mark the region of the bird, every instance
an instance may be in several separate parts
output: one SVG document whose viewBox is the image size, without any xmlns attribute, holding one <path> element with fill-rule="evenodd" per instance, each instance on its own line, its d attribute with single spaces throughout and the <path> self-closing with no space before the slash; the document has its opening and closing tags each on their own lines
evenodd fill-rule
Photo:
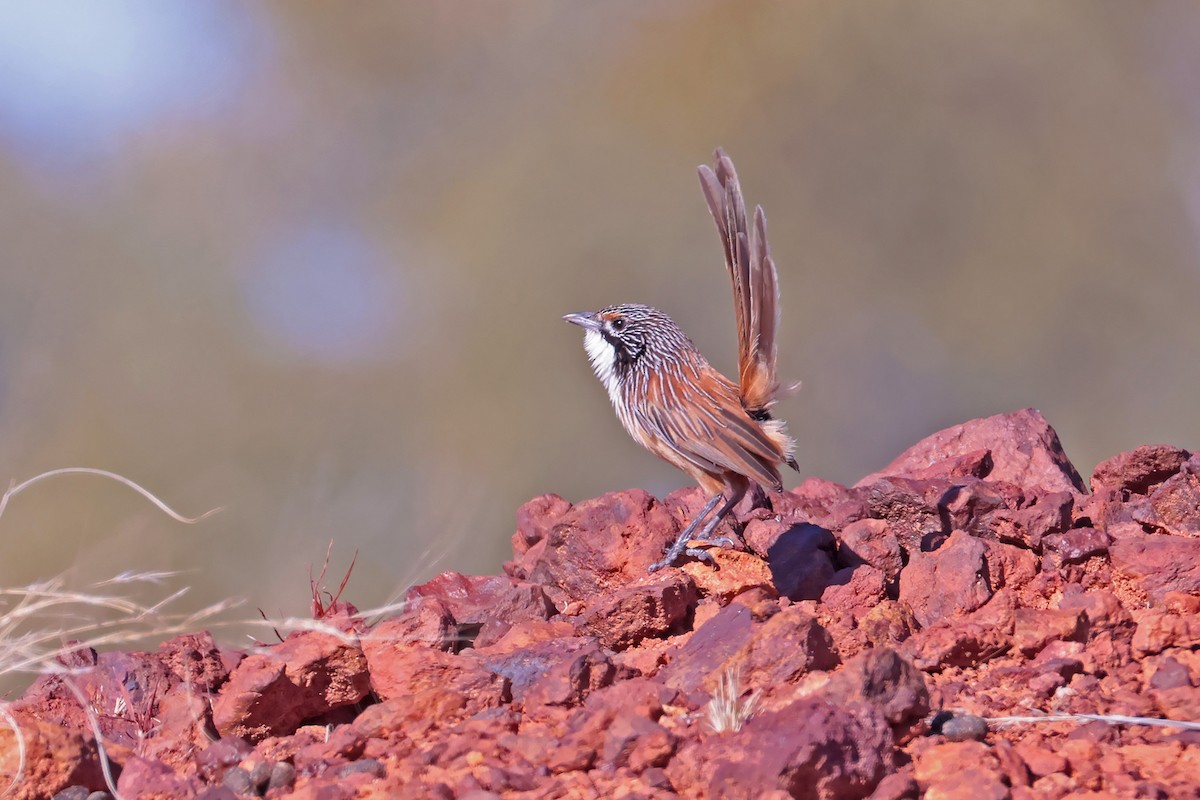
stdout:
<svg viewBox="0 0 1200 800">
<path fill-rule="evenodd" d="M 693 478 L 710 495 L 704 507 L 668 547 L 662 560 L 649 565 L 650 573 L 675 564 L 684 555 L 716 565 L 710 552 L 688 546 L 693 542 L 731 548 L 734 543 L 727 537 L 713 537 L 715 529 L 747 492 L 757 487 L 782 493 L 781 463 L 797 470 L 795 446 L 784 421 L 771 416 L 770 409 L 782 395 L 799 387 L 798 383 L 782 387 L 776 376 L 777 339 L 780 317 L 778 278 L 767 240 L 765 215 L 761 206 L 755 208 L 752 229 L 748 229 L 745 205 L 733 162 L 721 148 L 716 149 L 713 166 L 701 165 L 698 169 L 702 191 L 717 228 L 732 285 L 738 341 L 738 380 L 729 380 L 706 360 L 683 330 L 665 312 L 643 304 L 614 304 L 595 312 L 566 314 L 562 319 L 584 329 L 584 347 L 595 374 L 606 389 L 621 424 L 637 443 Z"/>
</svg>

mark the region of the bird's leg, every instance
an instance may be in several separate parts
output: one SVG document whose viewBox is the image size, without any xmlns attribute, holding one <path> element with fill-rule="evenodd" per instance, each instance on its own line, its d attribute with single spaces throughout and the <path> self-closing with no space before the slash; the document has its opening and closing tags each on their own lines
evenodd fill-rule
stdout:
<svg viewBox="0 0 1200 800">
<path fill-rule="evenodd" d="M 716 527 L 742 497 L 744 492 L 735 492 L 707 523 L 698 535 L 692 535 L 696 528 L 713 510 L 724 495 L 720 493 L 714 494 L 695 518 L 679 535 L 676 540 L 667 550 L 664 558 L 648 567 L 650 572 L 654 572 L 664 567 L 672 565 L 683 553 L 700 560 L 712 562 L 712 556 L 704 550 L 686 547 L 690 541 L 695 540 L 726 547 L 733 546 L 734 542 L 727 537 L 710 538 Z"/>
</svg>

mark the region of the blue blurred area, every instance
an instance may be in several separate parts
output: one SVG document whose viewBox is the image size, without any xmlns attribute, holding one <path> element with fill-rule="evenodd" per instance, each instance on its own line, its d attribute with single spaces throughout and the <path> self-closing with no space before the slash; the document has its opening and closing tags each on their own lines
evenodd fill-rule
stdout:
<svg viewBox="0 0 1200 800">
<path fill-rule="evenodd" d="M 193 119 L 213 114 L 234 97 L 254 66 L 268 50 L 267 28 L 257 21 L 251 6 L 229 2 L 163 3 L 141 0 L 96 3 L 85 0 L 49 0 L 45 2 L 0 4 L 0 139 L 20 157 L 42 167 L 69 167 L 110 154 L 133 134 L 166 117 Z"/>
<path fill-rule="evenodd" d="M 268 244 L 263 255 L 247 267 L 242 292 L 252 323 L 269 347 L 269 357 L 332 364 L 360 362 L 395 356 L 392 334 L 406 309 L 398 283 L 399 275 L 363 230 L 318 218 L 308 226 L 285 230 Z"/>
</svg>

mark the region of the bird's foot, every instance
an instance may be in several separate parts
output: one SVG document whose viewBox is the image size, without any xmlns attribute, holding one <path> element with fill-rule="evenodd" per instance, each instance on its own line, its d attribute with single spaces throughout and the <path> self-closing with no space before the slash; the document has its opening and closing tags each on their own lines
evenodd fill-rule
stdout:
<svg viewBox="0 0 1200 800">
<path fill-rule="evenodd" d="M 700 561 L 715 565 L 715 561 L 709 550 L 686 546 L 692 542 L 699 542 L 724 548 L 731 548 L 736 546 L 735 542 L 727 536 L 709 538 L 701 538 L 697 537 L 678 540 L 667 550 L 663 559 L 650 565 L 648 571 L 652 573 L 671 565 L 682 555 L 686 555 Z"/>
</svg>

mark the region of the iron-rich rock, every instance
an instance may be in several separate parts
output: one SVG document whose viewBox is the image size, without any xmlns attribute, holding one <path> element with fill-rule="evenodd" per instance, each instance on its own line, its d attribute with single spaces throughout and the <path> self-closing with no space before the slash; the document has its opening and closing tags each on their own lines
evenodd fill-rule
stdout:
<svg viewBox="0 0 1200 800">
<path fill-rule="evenodd" d="M 577 637 L 548 642 L 519 649 L 493 657 L 485 652 L 480 654 L 486 667 L 510 681 L 513 702 L 529 713 L 542 706 L 568 706 L 578 704 L 592 692 L 611 683 L 616 673 L 613 662 L 592 637 Z"/>
<path fill-rule="evenodd" d="M 1124 500 L 1131 494 L 1146 495 L 1154 488 L 1175 474 L 1191 456 L 1188 451 L 1167 445 L 1147 445 L 1112 457 L 1100 463 L 1093 472 L 1090 482 L 1093 493 L 1098 494 L 1113 490 L 1126 493 Z"/>
<path fill-rule="evenodd" d="M 623 588 L 600 600 L 581 618 L 579 625 L 580 634 L 596 636 L 604 646 L 613 650 L 621 650 L 637 644 L 647 638 L 663 636 L 681 624 L 692 611 L 697 600 L 696 587 L 691 578 L 679 571 L 641 580 Z"/>
<path fill-rule="evenodd" d="M 321 716 L 337 708 L 358 703 L 370 692 L 372 678 L 367 672 L 367 661 L 359 646 L 344 638 L 323 632 L 306 631 L 293 634 L 279 645 L 248 656 L 239 664 L 221 690 L 213 706 L 213 723 L 221 734 L 255 739 L 292 730 L 303 721 Z"/>
<path fill-rule="evenodd" d="M 567 510 L 552 523 L 548 520 L 528 523 L 535 528 L 545 530 L 545 536 L 523 554 L 513 574 L 526 576 L 527 580 L 557 589 L 566 600 L 586 600 L 599 593 L 613 590 L 646 575 L 649 565 L 661 559 L 664 550 L 674 539 L 678 529 L 677 522 L 668 508 L 644 491 L 630 490 L 583 502 Z"/>
<path fill-rule="evenodd" d="M 792 797 L 809 797 L 821 800 L 845 800 L 868 797 L 891 765 L 891 732 L 881 715 L 863 703 L 843 708 L 814 697 L 801 699 L 779 710 L 762 713 L 751 718 L 735 737 L 710 736 L 700 747 L 700 761 L 707 766 L 706 796 L 750 800 L 768 796 L 769 791 L 781 790 Z M 688 782 L 668 765 L 667 772 L 676 786 Z"/>
<path fill-rule="evenodd" d="M 1108 548 L 1113 567 L 1119 574 L 1134 581 L 1152 602 L 1161 603 L 1169 592 L 1200 595 L 1200 538 L 1132 532 L 1126 532 L 1116 538 Z"/>
<path fill-rule="evenodd" d="M 877 707 L 896 735 L 902 737 L 928 714 L 930 698 L 925 678 L 916 667 L 893 650 L 886 647 L 875 647 L 849 660 L 833 674 L 829 681 L 821 690 L 821 695 L 835 705 L 843 706 L 863 701 Z"/>
<path fill-rule="evenodd" d="M 911 553 L 909 563 L 900 576 L 899 599 L 908 605 L 919 624 L 924 627 L 979 608 L 991 598 L 993 591 L 987 580 L 986 546 L 984 542 L 961 531 L 955 531 L 940 548 L 930 553 Z"/>
<path fill-rule="evenodd" d="M 871 485 L 881 476 L 902 475 L 918 475 L 922 478 L 939 477 L 953 478 L 961 477 L 963 457 L 969 456 L 972 463 L 983 460 L 978 454 L 987 451 L 993 467 L 980 477 L 1015 484 L 1038 493 L 1064 490 L 1079 493 L 1084 491 L 1082 479 L 1066 456 L 1056 433 L 1037 409 L 1029 409 L 970 421 L 935 433 L 908 449 L 881 471 L 863 478 L 856 486 Z"/>
<path fill-rule="evenodd" d="M 860 564 L 868 564 L 881 572 L 889 582 L 895 580 L 903 567 L 903 560 L 899 542 L 887 521 L 880 519 L 863 519 L 847 525 L 838 535 L 838 562 L 845 567 L 854 567 Z"/>
</svg>

